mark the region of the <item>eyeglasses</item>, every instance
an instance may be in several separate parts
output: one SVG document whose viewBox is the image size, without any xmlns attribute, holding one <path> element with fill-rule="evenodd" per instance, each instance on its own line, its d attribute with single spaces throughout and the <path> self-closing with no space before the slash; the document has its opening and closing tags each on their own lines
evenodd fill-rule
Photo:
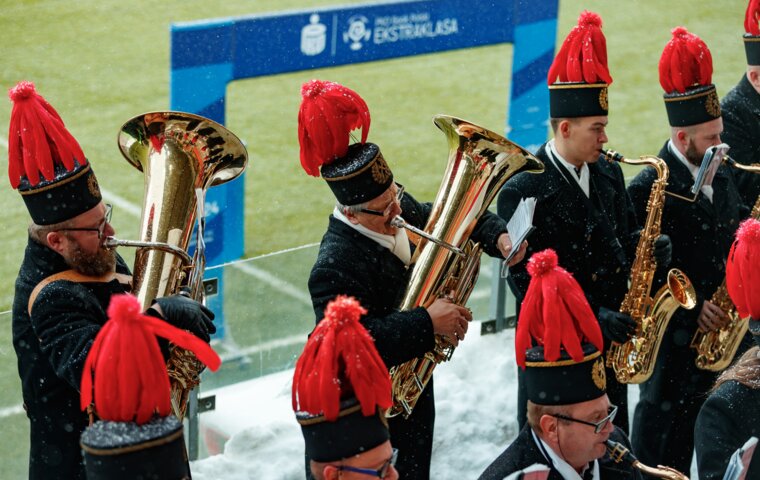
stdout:
<svg viewBox="0 0 760 480">
<path fill-rule="evenodd" d="M 404 188 L 402 185 L 398 185 L 396 194 L 393 201 L 390 202 L 384 211 L 381 211 L 363 208 L 359 210 L 360 212 L 372 215 L 384 217 L 388 216 L 393 208 L 394 204 L 400 204 L 404 193 Z"/>
<path fill-rule="evenodd" d="M 598 434 L 611 422 L 613 421 L 618 411 L 618 407 L 612 404 L 608 409 L 608 415 L 599 421 L 595 423 L 577 419 L 568 416 L 557 414 L 552 415 L 553 417 L 586 425 L 593 426 L 594 428 L 594 433 Z"/>
<path fill-rule="evenodd" d="M 105 231 L 106 225 L 110 223 L 112 215 L 112 205 L 106 203 L 105 208 L 105 214 L 103 219 L 98 227 L 64 228 L 58 230 L 61 231 L 86 231 L 97 232 L 99 240 L 102 240 Z"/>
<path fill-rule="evenodd" d="M 337 466 L 338 471 L 345 471 L 364 474 L 382 479 L 386 477 L 391 467 L 395 465 L 399 451 L 393 447 L 391 457 L 377 470 L 346 466 Z"/>
</svg>

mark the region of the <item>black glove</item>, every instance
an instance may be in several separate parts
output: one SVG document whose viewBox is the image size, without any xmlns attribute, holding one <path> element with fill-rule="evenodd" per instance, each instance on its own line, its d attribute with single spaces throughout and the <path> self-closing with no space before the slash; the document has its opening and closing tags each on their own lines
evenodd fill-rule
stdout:
<svg viewBox="0 0 760 480">
<path fill-rule="evenodd" d="M 657 269 L 663 269 L 669 267 L 672 259 L 672 243 L 670 237 L 665 234 L 661 234 L 654 242 L 653 254 L 656 262 L 657 262 Z"/>
<path fill-rule="evenodd" d="M 210 342 L 210 335 L 216 332 L 216 328 L 213 323 L 214 316 L 213 312 L 198 302 L 180 294 L 169 296 L 156 299 L 155 303 L 159 305 L 164 319 L 170 324 L 176 327 L 190 332 L 205 342 Z"/>
<path fill-rule="evenodd" d="M 636 329 L 636 322 L 628 315 L 608 309 L 604 307 L 600 307 L 598 315 L 599 324 L 604 337 L 618 343 L 623 343 L 629 339 Z"/>
</svg>

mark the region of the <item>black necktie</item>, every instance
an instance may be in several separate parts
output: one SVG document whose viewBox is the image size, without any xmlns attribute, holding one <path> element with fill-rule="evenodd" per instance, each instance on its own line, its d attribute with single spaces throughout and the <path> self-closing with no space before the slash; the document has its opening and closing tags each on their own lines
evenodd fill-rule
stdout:
<svg viewBox="0 0 760 480">
<path fill-rule="evenodd" d="M 583 480 L 593 480 L 594 477 L 593 472 L 594 474 L 593 463 L 590 463 L 585 471 L 584 470 L 583 476 Z"/>
<path fill-rule="evenodd" d="M 578 178 L 580 179 L 581 175 L 581 172 L 582 168 L 580 167 L 574 167 L 574 170 Z"/>
</svg>

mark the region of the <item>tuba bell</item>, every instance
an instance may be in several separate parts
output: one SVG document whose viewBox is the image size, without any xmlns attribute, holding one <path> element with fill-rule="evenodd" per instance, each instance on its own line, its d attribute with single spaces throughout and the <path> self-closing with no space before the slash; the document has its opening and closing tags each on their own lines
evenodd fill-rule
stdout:
<svg viewBox="0 0 760 480">
<path fill-rule="evenodd" d="M 137 247 L 133 272 L 132 293 L 136 295 L 143 310 L 149 307 L 155 299 L 181 292 L 198 301 L 203 301 L 203 277 L 205 262 L 202 234 L 205 190 L 237 178 L 246 169 L 248 157 L 245 146 L 234 134 L 220 124 L 200 116 L 182 112 L 160 111 L 142 114 L 131 119 L 122 126 L 117 139 L 120 150 L 127 161 L 144 174 L 144 198 L 138 241 L 109 238 L 105 244 L 110 247 L 123 246 Z M 171 383 L 173 413 L 181 420 L 184 416 L 190 391 L 199 383 L 198 377 L 203 367 L 193 354 L 173 346 L 167 366 Z M 196 218 L 198 222 L 198 240 L 193 258 L 187 252 Z"/>
<path fill-rule="evenodd" d="M 448 164 L 426 226 L 422 232 L 397 218 L 393 225 L 410 229 L 422 237 L 415 254 L 416 261 L 399 309 L 406 310 L 421 306 L 426 307 L 445 294 L 456 304 L 464 305 L 469 297 L 479 271 L 481 247 L 469 239 L 474 227 L 508 178 L 522 171 L 537 173 L 543 172 L 544 164 L 526 150 L 495 133 L 461 119 L 437 114 L 433 122 L 446 136 L 449 147 Z M 424 356 L 391 368 L 393 404 L 386 412 L 387 418 L 403 414 L 408 417 L 430 379 L 436 365 L 451 358 L 455 346 L 444 337 L 436 334 L 435 348 Z"/>
</svg>

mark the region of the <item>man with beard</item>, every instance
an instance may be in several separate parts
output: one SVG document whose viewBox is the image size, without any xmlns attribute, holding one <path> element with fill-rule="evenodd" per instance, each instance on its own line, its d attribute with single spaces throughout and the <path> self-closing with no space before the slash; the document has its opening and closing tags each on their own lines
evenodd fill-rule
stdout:
<svg viewBox="0 0 760 480">
<path fill-rule="evenodd" d="M 79 388 L 85 360 L 95 337 L 107 319 L 106 311 L 112 295 L 129 291 L 131 278 L 127 267 L 121 257 L 103 245 L 107 237 L 114 234 L 110 221 L 111 207 L 103 203 L 96 178 L 76 139 L 69 133 L 54 108 L 36 92 L 31 82 L 21 82 L 9 92 L 14 105 L 10 120 L 9 143 L 9 176 L 12 187 L 19 190 L 32 219 L 25 255 L 17 278 L 13 309 L 13 342 L 17 357 L 25 410 L 30 421 L 29 479 L 85 479 L 78 438 L 89 422 L 88 415 L 80 410 Z M 215 330 L 212 313 L 195 301 L 178 295 L 159 299 L 148 312 L 207 341 Z"/>
<path fill-rule="evenodd" d="M 690 348 L 690 342 L 697 328 L 707 331 L 722 327 L 727 318 L 724 312 L 709 300 L 725 277 L 725 263 L 735 230 L 749 211 L 743 204 L 728 167 L 720 166 L 712 180 L 704 183 L 693 202 L 690 190 L 708 147 L 720 144 L 723 126 L 719 101 L 715 86 L 711 84 L 712 64 L 710 51 L 702 40 L 681 26 L 672 30 L 672 38 L 665 47 L 659 64 L 660 82 L 665 92 L 664 99 L 671 131 L 670 138 L 658 153 L 670 169 L 660 230 L 672 238 L 673 250 L 671 267 L 681 269 L 689 278 L 697 294 L 697 305 L 693 310 L 676 309 L 664 334 L 654 371 L 650 379 L 640 386 L 640 399 L 635 410 L 632 432 L 633 449 L 645 465 L 669 465 L 681 471 L 690 470 L 694 439 L 694 422 L 707 393 L 716 378 L 712 372 L 698 369 L 695 364 L 696 351 Z M 638 215 L 645 215 L 650 191 L 657 175 L 652 167 L 639 172 L 627 188 Z M 658 270 L 654 277 L 653 293 L 664 284 L 667 272 Z"/>
</svg>

